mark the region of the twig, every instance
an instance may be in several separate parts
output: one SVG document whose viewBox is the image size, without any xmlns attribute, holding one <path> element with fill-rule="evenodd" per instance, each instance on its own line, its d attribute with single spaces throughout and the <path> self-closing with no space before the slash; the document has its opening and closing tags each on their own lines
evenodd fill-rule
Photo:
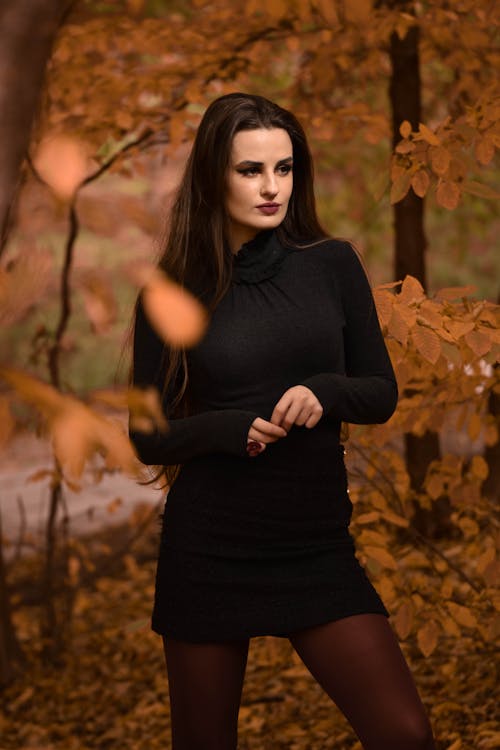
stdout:
<svg viewBox="0 0 500 750">
<path fill-rule="evenodd" d="M 163 501 L 158 501 L 152 508 L 150 512 L 124 544 L 120 547 L 99 566 L 99 576 L 108 569 L 126 552 L 130 549 L 133 545 L 142 535 L 147 528 L 158 511 Z M 90 585 L 96 578 L 97 572 L 93 571 L 88 573 L 80 579 L 80 585 Z"/>
<path fill-rule="evenodd" d="M 123 154 L 139 145 L 143 144 L 156 133 L 150 128 L 146 128 L 142 134 L 122 147 L 90 175 L 83 180 L 78 187 L 77 192 L 83 187 L 96 180 L 112 166 Z"/>
<path fill-rule="evenodd" d="M 415 540 L 417 540 L 426 547 L 434 554 L 441 558 L 447 564 L 449 568 L 455 571 L 476 593 L 480 593 L 481 589 L 471 580 L 467 574 L 454 563 L 425 536 L 410 524 L 406 529 L 406 533 Z M 355 445 L 354 448 L 375 470 L 384 481 L 390 492 L 392 497 L 397 501 L 399 509 L 403 510 L 402 502 L 392 484 L 385 474 L 377 465 L 374 461 L 369 458 L 359 446 Z M 377 489 L 380 490 L 379 486 L 369 476 L 364 479 Z"/>
<path fill-rule="evenodd" d="M 349 447 L 358 453 L 377 473 L 385 483 L 392 496 L 397 503 L 400 511 L 403 512 L 403 505 L 399 496 L 395 489 L 393 484 L 391 481 L 371 457 L 367 456 L 358 444 L 354 443 Z"/>
<path fill-rule="evenodd" d="M 410 535 L 415 539 L 417 539 L 424 545 L 430 549 L 432 553 L 433 553 L 439 557 L 453 570 L 477 593 L 481 593 L 482 589 L 477 586 L 468 576 L 463 570 L 456 565 L 424 535 L 416 529 L 410 526 L 407 530 Z"/>
<path fill-rule="evenodd" d="M 11 565 L 15 565 L 19 560 L 21 556 L 21 551 L 26 531 L 27 524 L 26 509 L 21 495 L 17 495 L 16 500 L 18 506 L 20 517 L 20 524 L 15 549 L 14 554 L 11 560 Z"/>
<path fill-rule="evenodd" d="M 61 341 L 67 327 L 71 313 L 70 276 L 74 253 L 74 248 L 79 228 L 79 222 L 75 207 L 75 197 L 69 206 L 69 232 L 66 243 L 63 266 L 61 276 L 61 307 L 59 320 L 54 334 L 54 338 L 48 353 L 48 365 L 51 382 L 56 388 L 60 388 L 60 367 L 59 358 Z"/>
</svg>

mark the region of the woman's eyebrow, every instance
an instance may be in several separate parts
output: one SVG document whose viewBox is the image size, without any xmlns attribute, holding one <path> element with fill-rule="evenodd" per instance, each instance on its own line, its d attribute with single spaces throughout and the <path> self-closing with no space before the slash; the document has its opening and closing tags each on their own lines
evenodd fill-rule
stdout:
<svg viewBox="0 0 500 750">
<path fill-rule="evenodd" d="M 237 167 L 262 167 L 264 162 L 250 160 L 244 160 L 234 165 Z M 284 165 L 292 162 L 294 158 L 290 156 L 280 160 L 276 164 L 276 166 Z"/>
</svg>

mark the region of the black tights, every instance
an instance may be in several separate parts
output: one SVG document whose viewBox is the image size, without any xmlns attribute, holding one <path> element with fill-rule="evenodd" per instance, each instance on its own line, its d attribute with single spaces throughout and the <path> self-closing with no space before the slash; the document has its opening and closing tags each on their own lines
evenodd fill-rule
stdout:
<svg viewBox="0 0 500 750">
<path fill-rule="evenodd" d="M 313 676 L 346 717 L 366 750 L 435 750 L 430 724 L 396 637 L 386 617 L 378 614 L 361 614 L 291 633 L 288 637 L 294 648 Z M 189 643 L 165 637 L 164 644 L 169 684 L 172 734 L 172 750 L 236 750 L 238 714 L 249 647 L 249 639 L 219 643 Z"/>
</svg>

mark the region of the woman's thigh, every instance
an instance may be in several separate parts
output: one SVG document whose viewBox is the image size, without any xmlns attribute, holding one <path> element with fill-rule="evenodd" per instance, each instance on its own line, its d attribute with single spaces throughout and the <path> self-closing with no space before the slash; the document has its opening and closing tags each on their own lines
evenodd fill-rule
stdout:
<svg viewBox="0 0 500 750">
<path fill-rule="evenodd" d="M 289 638 L 294 648 L 311 673 L 347 718 L 366 750 L 433 750 L 435 746 L 428 718 L 400 646 L 387 618 L 380 614 L 359 614 L 289 634 Z"/>
<path fill-rule="evenodd" d="M 182 641 L 165 636 L 163 639 L 169 686 L 173 750 L 236 750 L 238 715 L 249 647 L 249 639 L 216 643 L 194 643 Z"/>
</svg>

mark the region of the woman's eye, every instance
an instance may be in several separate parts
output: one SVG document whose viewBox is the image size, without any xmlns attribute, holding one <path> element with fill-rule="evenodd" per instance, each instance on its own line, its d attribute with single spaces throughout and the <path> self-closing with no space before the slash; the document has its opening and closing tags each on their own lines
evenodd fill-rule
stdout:
<svg viewBox="0 0 500 750">
<path fill-rule="evenodd" d="M 261 171 L 259 167 L 248 167 L 248 168 L 237 170 L 241 175 L 251 177 L 260 174 Z M 277 173 L 281 176 L 285 176 L 292 171 L 292 164 L 284 164 L 286 165 L 281 165 L 276 169 Z"/>
<path fill-rule="evenodd" d="M 242 170 L 238 170 L 240 174 L 244 175 L 245 176 L 253 176 L 259 173 L 259 172 L 258 168 L 252 167 Z"/>
</svg>

